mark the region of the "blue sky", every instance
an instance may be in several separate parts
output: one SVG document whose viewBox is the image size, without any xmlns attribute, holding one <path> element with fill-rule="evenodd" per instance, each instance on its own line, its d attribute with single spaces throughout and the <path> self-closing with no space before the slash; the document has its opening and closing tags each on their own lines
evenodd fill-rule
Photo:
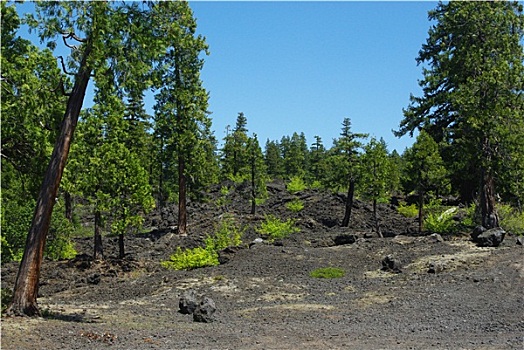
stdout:
<svg viewBox="0 0 524 350">
<path fill-rule="evenodd" d="M 224 137 L 226 125 L 234 126 L 238 112 L 244 112 L 247 118 L 249 132 L 256 132 L 263 147 L 266 139 L 277 140 L 294 132 L 304 132 L 310 145 L 317 134 L 327 147 L 331 146 L 332 139 L 339 136 L 342 119 L 351 118 L 354 132 L 364 132 L 376 137 L 385 139 L 390 150 L 395 149 L 401 152 L 415 141 L 407 136 L 400 139 L 393 136 L 391 130 L 397 128 L 402 118 L 402 109 L 408 106 L 410 93 L 421 95 L 417 80 L 422 78 L 422 68 L 416 64 L 415 58 L 426 39 L 431 24 L 427 18 L 427 11 L 436 7 L 436 2 L 198 2 L 189 2 L 198 23 L 198 32 L 206 37 L 211 53 L 205 60 L 202 79 L 210 94 L 210 106 L 215 134 L 220 139 Z"/>
<path fill-rule="evenodd" d="M 333 139 L 339 136 L 342 121 L 346 116 L 351 119 L 354 132 L 367 133 L 374 137 L 385 139 L 390 150 L 397 149 L 400 153 L 415 141 L 407 136 L 397 139 L 390 130 L 397 128 L 403 116 L 402 109 L 408 106 L 410 93 L 422 95 L 417 81 L 422 78 L 422 68 L 417 65 L 415 59 L 426 38 L 431 24 L 427 18 L 427 12 L 436 7 L 436 2 L 327 2 L 189 1 L 198 25 L 198 33 L 206 37 L 211 54 L 206 57 L 202 77 L 204 86 L 210 93 L 210 109 L 216 138 L 222 142 L 227 125 L 234 126 L 238 113 L 243 112 L 247 116 L 249 133 L 257 133 L 262 148 L 267 139 L 279 140 L 284 136 L 304 132 L 310 146 L 316 135 L 321 137 L 326 147 L 331 147 Z M 33 4 L 17 5 L 22 11 L 33 11 Z M 147 109 L 152 113 L 153 98 L 148 93 Z M 27 37 L 27 32 L 21 29 L 19 35 Z M 86 95 L 85 107 L 92 105 Z M 36 45 L 35 34 L 29 37 Z M 92 82 L 89 90 L 92 96 Z"/>
</svg>

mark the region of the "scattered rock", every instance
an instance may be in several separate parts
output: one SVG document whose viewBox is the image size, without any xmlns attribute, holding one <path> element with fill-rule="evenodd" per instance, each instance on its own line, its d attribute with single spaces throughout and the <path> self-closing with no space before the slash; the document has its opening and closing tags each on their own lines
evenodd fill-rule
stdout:
<svg viewBox="0 0 524 350">
<path fill-rule="evenodd" d="M 334 240 L 335 245 L 342 245 L 351 244 L 355 243 L 357 238 L 355 235 L 349 234 L 340 234 L 335 237 Z"/>
<path fill-rule="evenodd" d="M 524 236 L 519 236 L 518 238 L 517 236 L 516 243 L 518 245 L 522 245 L 520 246 L 524 245 Z"/>
<path fill-rule="evenodd" d="M 500 245 L 504 239 L 506 233 L 503 229 L 499 228 L 494 228 L 485 231 L 478 235 L 474 240 L 478 246 L 483 247 L 496 247 Z"/>
<path fill-rule="evenodd" d="M 394 231 L 388 230 L 382 232 L 382 236 L 385 238 L 393 238 L 399 235 L 399 233 Z"/>
<path fill-rule="evenodd" d="M 224 264 L 230 261 L 233 257 L 241 248 L 239 247 L 228 247 L 218 252 L 218 259 L 220 264 Z"/>
<path fill-rule="evenodd" d="M 382 269 L 383 271 L 387 271 L 395 273 L 401 273 L 401 266 L 400 262 L 391 255 L 387 255 L 382 261 Z"/>
<path fill-rule="evenodd" d="M 96 285 L 100 283 L 101 279 L 101 275 L 97 273 L 96 273 L 87 277 L 86 282 L 89 284 L 94 284 Z"/>
<path fill-rule="evenodd" d="M 184 292 L 179 301 L 179 312 L 183 314 L 192 314 L 197 308 L 198 303 L 197 302 L 197 296 L 195 291 L 193 290 L 189 290 Z"/>
<path fill-rule="evenodd" d="M 482 226 L 476 226 L 471 234 L 471 237 L 473 241 L 476 241 L 477 237 L 481 234 L 486 231 L 486 230 L 487 229 Z"/>
<path fill-rule="evenodd" d="M 435 243 L 440 243 L 444 242 L 444 240 L 440 234 L 434 233 L 429 236 L 429 241 Z"/>
<path fill-rule="evenodd" d="M 446 267 L 446 264 L 443 262 L 436 261 L 438 262 L 430 262 L 429 265 L 427 273 L 439 273 L 443 271 Z"/>
<path fill-rule="evenodd" d="M 250 248 L 255 245 L 263 243 L 265 241 L 261 238 L 257 238 L 255 239 L 249 244 L 249 248 Z"/>
<path fill-rule="evenodd" d="M 204 297 L 193 313 L 193 320 L 196 322 L 201 322 L 208 323 L 213 322 L 214 319 L 213 316 L 216 310 L 216 306 L 214 300 L 208 297 Z"/>
</svg>

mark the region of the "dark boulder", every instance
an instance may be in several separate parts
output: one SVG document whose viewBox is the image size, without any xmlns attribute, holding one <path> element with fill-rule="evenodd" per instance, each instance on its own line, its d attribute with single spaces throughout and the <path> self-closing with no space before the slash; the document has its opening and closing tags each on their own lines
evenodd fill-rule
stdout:
<svg viewBox="0 0 524 350">
<path fill-rule="evenodd" d="M 184 292 L 179 301 L 179 312 L 183 314 L 191 314 L 196 310 L 197 306 L 198 305 L 196 292 L 193 290 L 189 290 Z"/>
<path fill-rule="evenodd" d="M 242 247 L 228 247 L 224 249 L 223 249 L 218 252 L 218 260 L 220 264 L 224 264 L 230 261 L 233 257 L 241 248 Z"/>
<path fill-rule="evenodd" d="M 486 231 L 486 230 L 487 229 L 482 226 L 476 226 L 471 234 L 471 239 L 472 237 L 473 241 L 476 241 L 477 237 L 481 234 Z"/>
<path fill-rule="evenodd" d="M 335 245 L 342 245 L 351 244 L 355 243 L 357 238 L 355 235 L 349 234 L 340 234 L 335 237 L 334 240 Z"/>
<path fill-rule="evenodd" d="M 485 231 L 478 235 L 474 240 L 479 247 L 497 247 L 501 244 L 504 239 L 506 233 L 503 229 L 499 228 L 494 228 Z"/>
<path fill-rule="evenodd" d="M 208 297 L 204 297 L 200 303 L 197 307 L 193 314 L 193 320 L 196 322 L 200 322 L 209 323 L 214 321 L 213 316 L 216 310 L 216 306 L 214 300 Z"/>
<path fill-rule="evenodd" d="M 400 261 L 395 258 L 391 255 L 387 255 L 382 261 L 382 270 L 385 271 L 396 273 L 401 273 L 401 266 Z"/>
</svg>

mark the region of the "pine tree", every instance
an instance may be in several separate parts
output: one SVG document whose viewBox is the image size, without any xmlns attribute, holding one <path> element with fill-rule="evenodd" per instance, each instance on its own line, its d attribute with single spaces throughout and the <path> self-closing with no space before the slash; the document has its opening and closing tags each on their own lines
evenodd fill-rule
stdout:
<svg viewBox="0 0 524 350">
<path fill-rule="evenodd" d="M 424 97 L 411 97 L 411 102 L 406 110 L 397 135 L 412 134 L 415 129 L 424 129 L 439 143 L 445 144 L 443 152 L 448 168 L 452 169 L 452 177 L 455 178 L 463 197 L 469 198 L 467 184 L 469 180 L 479 179 L 477 188 L 480 198 L 482 225 L 487 228 L 498 227 L 499 221 L 495 206 L 496 185 L 505 169 L 513 166 L 508 160 L 512 151 L 522 153 L 518 139 L 522 139 L 522 134 L 512 138 L 512 132 L 522 133 L 524 76 L 522 37 L 524 32 L 524 20 L 522 5 L 516 2 L 451 2 L 438 4 L 435 10 L 430 11 L 429 18 L 437 22 L 429 31 L 429 37 L 420 52 L 416 62 L 429 65 L 424 70 L 424 79 L 420 81 Z"/>
<path fill-rule="evenodd" d="M 261 200 L 267 197 L 266 181 L 267 177 L 267 173 L 263 155 L 256 134 L 252 134 L 254 135 L 248 139 L 247 146 L 247 151 L 249 159 L 250 168 L 251 192 L 251 214 L 255 216 L 256 210 L 257 200 Z"/>
<path fill-rule="evenodd" d="M 283 165 L 283 161 L 280 150 L 280 144 L 276 141 L 271 141 L 268 139 L 265 145 L 265 154 L 264 156 L 268 174 L 272 178 L 280 178 L 284 175 Z"/>
</svg>

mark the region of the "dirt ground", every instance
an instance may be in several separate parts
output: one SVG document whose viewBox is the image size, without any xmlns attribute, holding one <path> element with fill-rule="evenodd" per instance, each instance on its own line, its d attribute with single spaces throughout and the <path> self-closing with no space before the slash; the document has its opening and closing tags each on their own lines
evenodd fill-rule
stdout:
<svg viewBox="0 0 524 350">
<path fill-rule="evenodd" d="M 76 239 L 79 255 L 73 261 L 44 261 L 38 302 L 45 315 L 39 319 L 1 317 L 1 349 L 371 349 L 524 349 L 524 247 L 517 245 L 515 236 L 507 235 L 502 245 L 496 248 L 481 248 L 474 245 L 467 235 L 452 236 L 416 235 L 416 221 L 398 216 L 394 205 L 381 205 L 379 212 L 385 238 L 379 238 L 372 231 L 371 205 L 360 202 L 355 203 L 351 228 L 338 227 L 343 214 L 343 197 L 320 191 L 306 191 L 293 195 L 288 194 L 282 184 L 274 183 L 269 188 L 271 196 L 254 217 L 248 213 L 247 189 L 239 188 L 226 196 L 216 187 L 205 203 L 190 202 L 190 236 L 181 238 L 172 231 L 177 208 L 171 207 L 151 213 L 147 221 L 148 233 L 126 236 L 126 259 L 117 260 L 117 237 L 104 237 L 105 261 L 91 260 L 92 238 Z M 244 244 L 226 264 L 189 271 L 173 271 L 162 268 L 159 263 L 170 255 L 177 246 L 192 247 L 201 243 L 203 237 L 212 231 L 219 219 L 226 211 L 245 227 Z M 254 230 L 265 214 L 295 218 L 301 231 L 279 242 L 250 244 L 258 235 Z M 193 322 L 192 316 L 178 313 L 179 298 L 188 288 L 215 300 L 217 310 L 211 323 Z M 341 267 L 346 273 L 343 278 L 323 279 L 309 277 L 316 267 Z M 12 288 L 18 265 L 5 263 L 2 269 L 2 288 Z M 400 265 L 400 273 L 381 270 L 382 261 L 388 254 Z M 284 205 L 294 198 L 300 198 L 305 204 L 304 210 L 297 214 L 290 212 Z"/>
</svg>

